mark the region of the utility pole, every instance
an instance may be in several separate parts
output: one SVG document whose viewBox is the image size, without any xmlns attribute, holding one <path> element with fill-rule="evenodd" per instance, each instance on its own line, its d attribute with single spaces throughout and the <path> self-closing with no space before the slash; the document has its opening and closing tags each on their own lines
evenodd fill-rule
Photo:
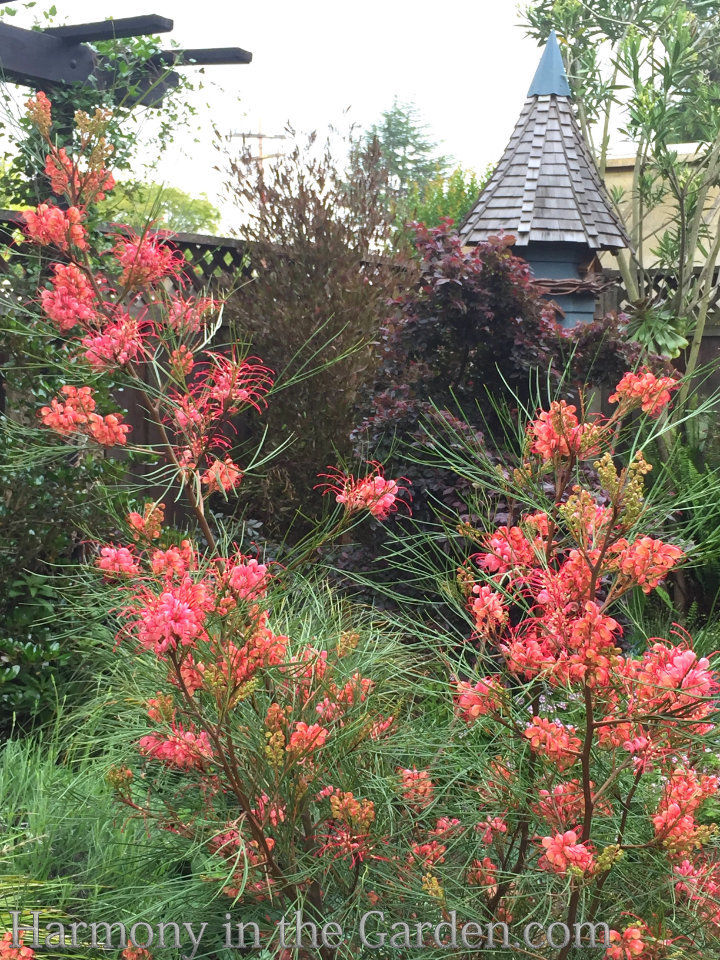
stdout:
<svg viewBox="0 0 720 960">
<path fill-rule="evenodd" d="M 264 154 L 264 140 L 286 140 L 290 138 L 286 135 L 282 134 L 266 134 L 259 130 L 256 132 L 233 132 L 229 134 L 229 139 L 241 139 L 244 152 L 247 148 L 247 141 L 255 139 L 258 143 L 258 156 L 250 156 L 250 160 L 258 164 L 259 171 L 262 176 L 263 170 L 263 164 L 265 160 L 282 156 L 282 153 L 278 153 Z"/>
</svg>

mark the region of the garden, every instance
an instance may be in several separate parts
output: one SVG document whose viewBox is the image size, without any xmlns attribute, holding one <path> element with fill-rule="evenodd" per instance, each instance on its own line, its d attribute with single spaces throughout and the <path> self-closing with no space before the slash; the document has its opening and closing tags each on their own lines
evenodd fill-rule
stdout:
<svg viewBox="0 0 720 960">
<path fill-rule="evenodd" d="M 2 406 L 0 528 L 0 959 L 231 960 L 342 960 L 351 956 L 653 960 L 720 957 L 720 611 L 720 393 L 713 387 L 718 361 L 702 353 L 712 321 L 720 237 L 698 214 L 716 187 L 720 132 L 697 131 L 707 162 L 689 164 L 666 147 L 718 83 L 709 67 L 700 103 L 700 69 L 720 22 L 710 3 L 607 1 L 596 19 L 567 0 L 531 3 L 526 27 L 544 41 L 555 24 L 590 125 L 601 119 L 606 64 L 593 58 L 599 36 L 615 50 L 613 90 L 634 81 L 628 121 L 644 151 L 634 204 L 667 208 L 673 190 L 681 195 L 655 268 L 624 255 L 620 273 L 628 308 L 569 327 L 508 234 L 466 245 L 457 230 L 487 179 L 435 160 L 409 174 L 388 160 L 403 108 L 397 101 L 370 135 L 343 142 L 311 135 L 266 169 L 217 140 L 231 197 L 248 216 L 239 265 L 203 277 L 186 252 L 201 220 L 182 230 L 152 184 L 127 187 L 136 137 L 128 77 L 158 56 L 151 40 L 98 47 L 127 65 L 109 88 L 23 90 L 19 110 L 4 102 L 13 151 L 0 176 L 6 214 L 0 286 Z M 170 90 L 167 112 L 179 130 L 185 86 Z M 640 251 L 642 222 L 629 225 Z"/>
</svg>

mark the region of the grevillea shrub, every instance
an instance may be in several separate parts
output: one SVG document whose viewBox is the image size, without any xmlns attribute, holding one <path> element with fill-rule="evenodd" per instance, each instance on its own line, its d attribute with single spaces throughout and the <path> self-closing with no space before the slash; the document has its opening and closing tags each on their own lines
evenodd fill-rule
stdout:
<svg viewBox="0 0 720 960">
<path fill-rule="evenodd" d="M 27 218 L 30 238 L 65 256 L 39 300 L 48 320 L 76 345 L 75 379 L 39 412 L 42 424 L 72 444 L 129 445 L 131 437 L 120 414 L 103 412 L 80 375 L 84 368 L 120 368 L 144 395 L 144 408 L 159 434 L 160 473 L 187 497 L 197 528 L 177 539 L 163 527 L 163 505 L 156 500 L 129 514 L 116 541 L 100 545 L 90 572 L 119 626 L 117 656 L 131 665 L 112 693 L 114 721 L 128 736 L 128 761 L 107 776 L 127 814 L 142 819 L 150 839 L 159 831 L 189 845 L 188 869 L 206 879 L 209 905 L 232 907 L 274 956 L 341 957 L 357 954 L 360 916 L 376 910 L 365 932 L 385 956 L 422 949 L 471 954 L 456 939 L 468 934 L 476 948 L 490 922 L 512 925 L 508 940 L 495 928 L 498 957 L 593 955 L 580 922 L 607 923 L 609 960 L 656 960 L 716 955 L 720 941 L 720 859 L 710 815 L 717 791 L 716 671 L 683 634 L 651 639 L 643 650 L 627 650 L 616 611 L 632 590 L 650 594 L 683 558 L 683 549 L 654 537 L 642 492 L 648 465 L 623 426 L 631 414 L 654 419 L 667 406 L 676 382 L 647 372 L 626 374 L 615 387 L 613 416 L 588 420 L 562 398 L 529 422 L 518 467 L 492 471 L 516 508 L 513 522 L 495 529 L 461 528 L 475 546 L 456 576 L 456 587 L 471 626 L 465 634 L 434 638 L 433 656 L 386 641 L 321 588 L 303 613 L 298 558 L 284 566 L 236 549 L 206 510 L 208 496 L 236 488 L 245 470 L 226 455 L 227 427 L 238 412 L 262 410 L 272 377 L 261 363 L 207 350 L 206 321 L 216 305 L 160 292 L 163 282 L 180 274 L 172 248 L 153 235 L 117 237 L 101 277 L 86 267 L 79 176 L 97 187 L 107 182 L 104 169 L 67 160 L 67 189 L 79 213 L 38 211 Z M 381 522 L 400 507 L 405 485 L 373 462 L 363 478 L 331 471 L 319 484 L 338 514 L 327 537 L 368 513 Z M 339 923 L 349 940 L 342 944 L 335 927 L 322 945 L 307 930 L 302 949 L 293 947 L 296 911 L 317 924 Z M 522 931 L 529 922 L 566 924 L 573 930 L 567 945 L 557 927 L 543 944 L 540 928 Z M 203 945 L 210 952 L 222 950 L 223 928 L 218 924 Z M 594 461 L 601 486 L 587 485 L 586 461 Z M 625 467 L 614 457 L 621 445 L 636 451 Z M 50 107 L 39 97 L 30 107 L 43 121 Z M 280 919 L 289 918 L 286 947 L 278 941 Z M 142 312 L 155 295 L 152 317 Z"/>
<path fill-rule="evenodd" d="M 639 351 L 637 344 L 629 344 L 617 316 L 566 331 L 556 321 L 555 311 L 535 285 L 529 265 L 512 252 L 513 237 L 496 237 L 466 250 L 449 220 L 436 228 L 416 225 L 415 242 L 420 268 L 419 282 L 409 285 L 392 304 L 378 337 L 379 369 L 375 384 L 352 436 L 356 458 L 378 457 L 390 471 L 410 477 L 414 491 L 413 517 L 432 522 L 438 509 L 459 511 L 469 489 L 467 481 L 439 463 L 430 464 L 427 457 L 439 435 L 447 441 L 462 428 L 467 440 L 491 452 L 501 452 L 505 444 L 498 410 L 507 404 L 517 411 L 528 405 L 537 379 L 571 402 L 575 391 L 584 384 L 613 386 L 627 369 L 636 367 Z M 351 569 L 367 569 L 371 555 L 379 553 L 386 539 L 381 529 L 371 526 L 362 532 L 362 547 L 346 551 L 338 563 Z"/>
</svg>

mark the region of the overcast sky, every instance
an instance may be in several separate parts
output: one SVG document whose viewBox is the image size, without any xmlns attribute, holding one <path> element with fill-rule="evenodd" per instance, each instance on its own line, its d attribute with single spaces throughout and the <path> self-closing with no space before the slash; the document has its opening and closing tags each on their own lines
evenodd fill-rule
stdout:
<svg viewBox="0 0 720 960">
<path fill-rule="evenodd" d="M 414 102 L 445 152 L 466 167 L 481 170 L 499 158 L 520 111 L 541 52 L 524 34 L 515 0 L 456 0 L 452 4 L 426 0 L 365 0 L 361 3 L 338 0 L 253 0 L 56 0 L 58 22 L 78 23 L 154 12 L 174 20 L 173 38 L 184 47 L 240 46 L 254 53 L 252 64 L 234 67 L 208 67 L 205 76 L 208 85 L 197 103 L 203 106 L 204 122 L 201 145 L 193 144 L 190 135 L 179 137 L 178 149 L 160 163 L 158 178 L 191 192 L 203 190 L 214 200 L 220 179 L 212 170 L 219 157 L 209 144 L 211 121 L 226 130 L 281 133 L 287 120 L 298 130 L 325 130 L 330 123 L 341 124 L 345 115 L 364 128 L 379 118 L 380 113 L 391 105 L 394 96 Z M 32 22 L 34 11 L 22 11 L 8 22 L 21 26 Z M 36 10 L 50 5 L 40 0 Z"/>
</svg>

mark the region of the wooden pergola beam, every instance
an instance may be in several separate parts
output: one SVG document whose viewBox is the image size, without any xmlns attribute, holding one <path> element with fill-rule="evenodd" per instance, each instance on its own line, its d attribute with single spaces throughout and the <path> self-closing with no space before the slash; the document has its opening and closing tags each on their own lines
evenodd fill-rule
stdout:
<svg viewBox="0 0 720 960">
<path fill-rule="evenodd" d="M 168 32 L 173 29 L 173 21 L 156 15 L 146 15 L 74 25 L 48 28 L 41 31 L 24 29 L 0 22 L 0 79 L 40 89 L 85 82 L 91 77 L 101 89 L 116 85 L 120 79 L 110 60 L 99 56 L 86 43 Z M 124 81 L 117 93 L 120 100 L 130 96 L 132 103 L 158 107 L 165 92 L 179 83 L 179 74 L 165 70 L 167 66 L 237 65 L 251 63 L 252 54 L 238 46 L 212 49 L 166 50 L 154 55 L 146 65 Z"/>
<path fill-rule="evenodd" d="M 0 73 L 4 79 L 34 87 L 45 83 L 60 84 L 86 81 L 93 72 L 94 58 L 91 50 L 78 43 L 66 42 L 42 32 L 26 30 L 0 22 Z"/>
<path fill-rule="evenodd" d="M 224 48 L 207 48 L 180 50 L 165 50 L 158 53 L 152 59 L 168 65 L 178 66 L 207 65 L 227 65 L 246 64 L 252 62 L 252 53 L 238 47 L 228 47 Z"/>
<path fill-rule="evenodd" d="M 127 38 L 171 32 L 174 24 L 173 20 L 157 15 L 142 15 L 140 16 L 112 19 L 84 24 L 70 25 L 47 28 L 42 32 L 58 37 L 64 41 L 81 42 L 92 42 Z"/>
</svg>

